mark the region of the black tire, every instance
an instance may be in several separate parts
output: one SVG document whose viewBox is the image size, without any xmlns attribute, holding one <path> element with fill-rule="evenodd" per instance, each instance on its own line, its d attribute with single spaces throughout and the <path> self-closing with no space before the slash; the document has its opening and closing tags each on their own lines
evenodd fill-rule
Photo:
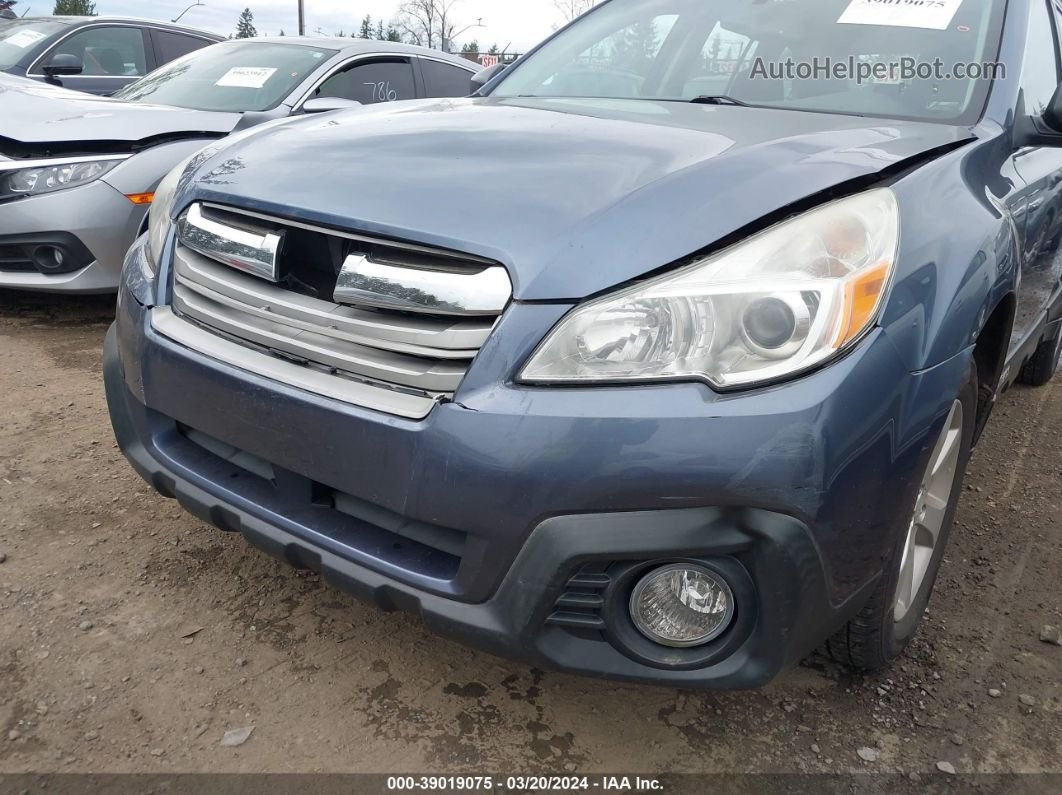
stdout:
<svg viewBox="0 0 1062 795">
<path fill-rule="evenodd" d="M 1057 370 L 1062 349 L 1062 323 L 1057 323 L 1052 334 L 1038 345 L 1034 353 L 1024 364 L 1019 374 L 1018 381 L 1029 386 L 1042 386 L 1047 384 L 1052 378 Z"/>
<path fill-rule="evenodd" d="M 826 650 L 834 660 L 860 671 L 874 671 L 883 668 L 900 655 L 913 638 L 920 624 L 941 564 L 962 490 L 963 481 L 972 446 L 977 416 L 977 369 L 972 361 L 957 398 L 963 405 L 962 437 L 954 483 L 938 539 L 924 579 L 910 609 L 901 621 L 894 620 L 894 604 L 900 572 L 900 565 L 907 534 L 907 526 L 901 528 L 888 561 L 886 572 L 863 610 L 827 641 Z"/>
</svg>

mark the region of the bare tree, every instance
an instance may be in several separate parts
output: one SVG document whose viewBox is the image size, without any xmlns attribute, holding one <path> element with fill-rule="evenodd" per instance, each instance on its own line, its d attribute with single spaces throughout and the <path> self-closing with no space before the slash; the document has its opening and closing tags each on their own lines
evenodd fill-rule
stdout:
<svg viewBox="0 0 1062 795">
<path fill-rule="evenodd" d="M 558 12 L 562 15 L 564 24 L 568 23 L 589 10 L 597 4 L 598 0 L 554 0 L 554 5 Z"/>
<path fill-rule="evenodd" d="M 446 49 L 458 33 L 459 23 L 457 16 L 457 8 L 462 0 L 406 0 L 400 7 L 394 24 L 409 42 L 414 44 L 430 48 Z"/>
<path fill-rule="evenodd" d="M 395 21 L 396 25 L 410 42 L 419 46 L 435 48 L 439 37 L 438 31 L 439 19 L 439 0 L 407 0 L 400 7 Z"/>
</svg>

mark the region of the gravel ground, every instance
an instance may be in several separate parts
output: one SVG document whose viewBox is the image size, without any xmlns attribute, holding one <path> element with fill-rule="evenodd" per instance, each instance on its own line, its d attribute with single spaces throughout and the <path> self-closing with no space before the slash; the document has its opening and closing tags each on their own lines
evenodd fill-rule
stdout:
<svg viewBox="0 0 1062 795">
<path fill-rule="evenodd" d="M 1062 772 L 1062 647 L 1039 640 L 1043 625 L 1062 626 L 1062 535 L 1059 518 L 1062 439 L 1062 382 L 1040 390 L 1016 388 L 1003 397 L 971 463 L 963 503 L 926 623 L 907 656 L 882 676 L 853 676 L 817 655 L 760 691 L 720 694 L 614 684 L 537 670 L 462 648 L 427 633 L 415 619 L 359 604 L 326 587 L 315 574 L 294 571 L 252 550 L 241 539 L 209 529 L 153 492 L 134 475 L 112 441 L 100 375 L 101 341 L 112 314 L 113 299 L 29 297 L 0 293 L 0 716 L 0 772 L 414 772 L 871 772 L 938 777 L 938 762 L 963 772 Z"/>
</svg>

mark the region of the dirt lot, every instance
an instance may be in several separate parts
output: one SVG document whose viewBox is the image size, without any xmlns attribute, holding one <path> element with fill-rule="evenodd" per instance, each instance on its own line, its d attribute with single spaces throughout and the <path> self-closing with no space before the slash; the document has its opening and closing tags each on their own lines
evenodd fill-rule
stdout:
<svg viewBox="0 0 1062 795">
<path fill-rule="evenodd" d="M 1043 624 L 1062 625 L 1062 530 L 1059 479 L 1062 456 L 1062 381 L 1042 390 L 1014 389 L 1004 398 L 972 462 L 959 519 L 927 621 L 909 656 L 883 677 L 852 677 L 817 656 L 761 692 L 717 694 L 628 686 L 539 671 L 470 651 L 426 633 L 413 617 L 382 613 L 329 589 L 313 574 L 296 572 L 253 551 L 240 539 L 207 528 L 152 492 L 134 475 L 112 442 L 100 375 L 101 341 L 112 314 L 112 299 L 61 300 L 0 294 L 0 619 L 0 771 L 335 771 L 828 772 L 881 771 L 928 774 L 943 760 L 961 772 L 1062 771 L 1062 648 L 1038 640 Z M 239 748 L 220 744 L 226 730 L 255 727 Z"/>
</svg>

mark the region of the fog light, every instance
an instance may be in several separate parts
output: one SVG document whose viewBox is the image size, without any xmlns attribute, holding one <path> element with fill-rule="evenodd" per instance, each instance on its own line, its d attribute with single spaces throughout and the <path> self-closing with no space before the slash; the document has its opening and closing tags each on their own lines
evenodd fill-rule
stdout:
<svg viewBox="0 0 1062 795">
<path fill-rule="evenodd" d="M 54 246 L 40 246 L 35 250 L 33 255 L 36 264 L 41 271 L 54 271 L 62 269 L 65 263 L 66 258 L 62 249 Z"/>
<path fill-rule="evenodd" d="M 734 615 L 734 599 L 730 588 L 722 577 L 704 567 L 688 564 L 671 564 L 655 569 L 642 578 L 635 587 L 630 602 L 631 616 L 637 628 L 648 638 L 663 645 L 677 647 L 697 646 L 708 642 L 719 636 L 729 625 Z"/>
</svg>

